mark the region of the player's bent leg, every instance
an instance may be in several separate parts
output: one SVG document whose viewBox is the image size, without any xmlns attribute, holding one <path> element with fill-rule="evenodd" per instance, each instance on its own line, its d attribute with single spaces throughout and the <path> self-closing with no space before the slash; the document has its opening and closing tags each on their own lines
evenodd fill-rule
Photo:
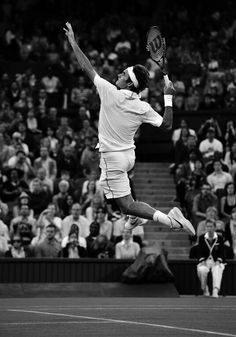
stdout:
<svg viewBox="0 0 236 337">
<path fill-rule="evenodd" d="M 131 195 L 128 195 L 123 197 L 115 199 L 122 213 L 133 216 L 149 220 L 153 220 L 159 223 L 166 225 L 171 228 L 176 230 L 177 229 L 184 229 L 192 235 L 195 235 L 195 230 L 191 223 L 185 218 L 180 210 L 175 206 L 167 215 L 160 211 L 155 209 L 148 204 L 143 202 L 138 201 L 134 201 Z M 132 229 L 141 224 L 138 220 L 134 218 L 130 218 L 130 219 L 126 226 L 128 229 Z"/>
</svg>

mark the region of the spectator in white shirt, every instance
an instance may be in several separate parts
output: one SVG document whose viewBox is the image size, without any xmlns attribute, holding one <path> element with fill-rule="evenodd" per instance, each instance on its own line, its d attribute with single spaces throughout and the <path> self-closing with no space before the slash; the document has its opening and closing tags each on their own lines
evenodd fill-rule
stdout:
<svg viewBox="0 0 236 337">
<path fill-rule="evenodd" d="M 214 169 L 213 173 L 209 174 L 207 177 L 207 181 L 210 185 L 213 191 L 218 197 L 219 198 L 223 196 L 224 192 L 225 185 L 230 182 L 233 182 L 233 179 L 231 174 L 222 170 L 222 164 L 220 160 L 215 160 L 213 165 Z"/>
<path fill-rule="evenodd" d="M 78 225 L 80 234 L 81 237 L 86 238 L 89 234 L 89 230 L 90 224 L 89 220 L 85 217 L 81 215 L 81 205 L 78 203 L 74 203 L 72 206 L 71 212 L 72 214 L 70 215 L 65 217 L 62 222 L 61 235 L 62 233 L 62 239 L 69 234 L 70 229 L 72 224 L 74 224 Z"/>
<path fill-rule="evenodd" d="M 128 229 L 124 229 L 122 234 L 123 238 L 123 240 L 122 241 L 117 243 L 115 247 L 115 258 L 120 259 L 134 259 L 138 256 L 140 249 L 139 243 L 133 242 L 132 235 L 132 231 Z"/>
<path fill-rule="evenodd" d="M 205 162 L 205 163 L 209 161 L 214 157 L 214 153 L 217 152 L 223 153 L 223 146 L 222 142 L 215 138 L 215 129 L 212 127 L 210 127 L 207 132 L 207 138 L 200 142 L 199 149 L 202 155 Z"/>
</svg>

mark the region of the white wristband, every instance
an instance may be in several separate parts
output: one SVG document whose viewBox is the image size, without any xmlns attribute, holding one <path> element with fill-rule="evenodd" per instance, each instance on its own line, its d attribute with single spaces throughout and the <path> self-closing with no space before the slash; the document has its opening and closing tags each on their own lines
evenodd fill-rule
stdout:
<svg viewBox="0 0 236 337">
<path fill-rule="evenodd" d="M 172 97 L 174 96 L 170 95 L 164 95 L 164 103 L 165 107 L 168 106 L 172 107 Z"/>
</svg>

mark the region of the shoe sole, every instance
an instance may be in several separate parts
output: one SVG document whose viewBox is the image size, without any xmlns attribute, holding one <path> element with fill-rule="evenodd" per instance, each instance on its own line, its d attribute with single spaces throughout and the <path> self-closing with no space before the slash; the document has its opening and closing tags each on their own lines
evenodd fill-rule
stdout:
<svg viewBox="0 0 236 337">
<path fill-rule="evenodd" d="M 179 216 L 183 218 L 183 222 L 182 223 L 174 217 L 173 218 L 174 220 L 178 222 L 179 225 L 189 233 L 192 235 L 195 235 L 196 233 L 194 228 L 190 222 L 190 221 L 185 218 L 180 210 L 176 207 L 174 208 L 177 213 L 178 211 Z"/>
</svg>

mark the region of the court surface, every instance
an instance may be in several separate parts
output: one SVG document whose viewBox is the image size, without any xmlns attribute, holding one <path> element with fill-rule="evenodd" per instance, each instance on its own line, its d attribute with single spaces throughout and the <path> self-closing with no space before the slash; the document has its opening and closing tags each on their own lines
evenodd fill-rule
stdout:
<svg viewBox="0 0 236 337">
<path fill-rule="evenodd" d="M 176 298 L 133 298 L 129 297 L 115 298 L 74 298 L 14 298 L 0 299 L 0 337 L 68 337 L 84 337 L 91 336 L 118 337 L 171 336 L 176 337 L 227 336 L 236 337 L 236 297 L 223 297 L 218 299 L 189 296 Z"/>
</svg>

